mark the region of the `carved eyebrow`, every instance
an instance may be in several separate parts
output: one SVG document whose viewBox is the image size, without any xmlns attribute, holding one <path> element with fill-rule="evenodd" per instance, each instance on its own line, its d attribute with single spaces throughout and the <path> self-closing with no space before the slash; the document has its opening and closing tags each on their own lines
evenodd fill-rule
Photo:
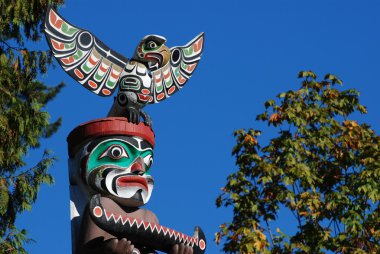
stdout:
<svg viewBox="0 0 380 254">
<path fill-rule="evenodd" d="M 152 149 L 152 148 L 148 141 L 142 140 L 139 142 L 138 140 L 131 136 L 111 136 L 109 137 L 103 137 L 96 139 L 89 144 L 87 148 L 87 151 L 90 152 L 98 145 L 104 141 L 109 140 L 120 140 L 124 141 L 132 146 L 138 150 L 141 150 Z M 140 142 L 140 146 L 139 144 Z"/>
</svg>

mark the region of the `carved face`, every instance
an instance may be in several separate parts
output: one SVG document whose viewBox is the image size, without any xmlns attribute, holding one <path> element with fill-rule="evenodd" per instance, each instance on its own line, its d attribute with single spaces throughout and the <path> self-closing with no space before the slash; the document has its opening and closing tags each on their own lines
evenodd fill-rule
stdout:
<svg viewBox="0 0 380 254">
<path fill-rule="evenodd" d="M 144 37 L 138 46 L 135 53 L 134 58 L 144 63 L 147 63 L 150 70 L 155 70 L 162 67 L 167 64 L 170 58 L 170 52 L 169 48 L 165 45 L 166 39 L 163 37 L 156 35 L 149 35 Z"/>
<path fill-rule="evenodd" d="M 88 155 L 86 170 L 84 176 L 89 186 L 96 191 L 106 195 L 123 205 L 134 207 L 144 205 L 150 198 L 153 188 L 154 182 L 153 178 L 148 174 L 153 161 L 153 150 L 149 143 L 140 138 L 136 137 L 121 136 L 119 137 L 105 138 L 92 142 L 87 149 L 92 152 Z"/>
</svg>

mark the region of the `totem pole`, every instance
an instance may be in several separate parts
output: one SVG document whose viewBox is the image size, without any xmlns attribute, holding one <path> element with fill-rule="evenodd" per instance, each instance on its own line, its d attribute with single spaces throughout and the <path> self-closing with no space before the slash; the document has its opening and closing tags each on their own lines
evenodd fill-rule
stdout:
<svg viewBox="0 0 380 254">
<path fill-rule="evenodd" d="M 204 33 L 197 36 L 185 46 L 168 48 L 164 37 L 156 35 L 146 35 L 138 45 L 133 57 L 129 59 L 112 50 L 90 32 L 74 26 L 65 20 L 53 9 L 48 8 L 45 21 L 45 32 L 48 43 L 58 62 L 69 75 L 90 91 L 101 96 L 110 96 L 119 87 L 116 97 L 107 117 L 84 123 L 74 129 L 67 138 L 69 154 L 70 200 L 73 254 L 117 253 L 130 254 L 163 252 L 175 254 L 200 254 L 205 252 L 206 242 L 203 231 L 197 226 L 192 237 L 160 225 L 157 218 L 153 212 L 142 208 L 150 199 L 154 185 L 154 181 L 150 171 L 153 161 L 154 135 L 151 118 L 141 109 L 147 104 L 153 104 L 165 100 L 182 88 L 191 76 L 197 66 L 203 51 Z"/>
</svg>

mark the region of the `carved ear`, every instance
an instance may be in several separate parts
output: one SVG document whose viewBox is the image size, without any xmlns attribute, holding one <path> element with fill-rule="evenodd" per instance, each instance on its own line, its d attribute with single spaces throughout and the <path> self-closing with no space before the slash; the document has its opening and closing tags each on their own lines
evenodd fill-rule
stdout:
<svg viewBox="0 0 380 254">
<path fill-rule="evenodd" d="M 73 78 L 90 91 L 101 96 L 109 96 L 114 92 L 121 73 L 129 59 L 112 50 L 89 31 L 77 27 L 71 24 L 64 19 L 53 9 L 49 6 L 45 19 L 45 33 L 47 41 L 56 59 L 63 69 Z"/>
<path fill-rule="evenodd" d="M 163 67 L 157 70 L 152 73 L 153 87 L 153 94 L 154 99 L 151 100 L 150 103 L 157 103 L 169 97 L 175 93 L 184 86 L 189 79 L 192 75 L 196 68 L 203 52 L 204 44 L 204 33 L 202 32 L 187 44 L 183 46 L 174 47 L 170 49 L 171 53 L 171 57 L 170 62 Z"/>
</svg>

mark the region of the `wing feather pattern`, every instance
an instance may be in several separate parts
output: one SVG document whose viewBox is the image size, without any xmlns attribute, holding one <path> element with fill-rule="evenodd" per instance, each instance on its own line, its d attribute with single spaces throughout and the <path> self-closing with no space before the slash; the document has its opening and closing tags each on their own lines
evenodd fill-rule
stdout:
<svg viewBox="0 0 380 254">
<path fill-rule="evenodd" d="M 45 32 L 48 43 L 56 59 L 63 69 L 73 78 L 90 91 L 101 96 L 109 96 L 116 90 L 117 83 L 124 68 L 128 62 L 127 58 L 112 50 L 90 32 L 74 26 L 61 17 L 53 8 L 49 7 L 45 19 Z"/>
<path fill-rule="evenodd" d="M 175 93 L 182 88 L 192 75 L 197 66 L 203 51 L 204 39 L 204 33 L 201 33 L 192 40 L 187 45 L 183 46 L 174 47 L 170 49 L 171 53 L 171 57 L 169 62 L 161 68 L 157 70 L 152 72 L 152 80 L 153 98 L 149 103 L 157 103 L 169 97 Z"/>
</svg>

